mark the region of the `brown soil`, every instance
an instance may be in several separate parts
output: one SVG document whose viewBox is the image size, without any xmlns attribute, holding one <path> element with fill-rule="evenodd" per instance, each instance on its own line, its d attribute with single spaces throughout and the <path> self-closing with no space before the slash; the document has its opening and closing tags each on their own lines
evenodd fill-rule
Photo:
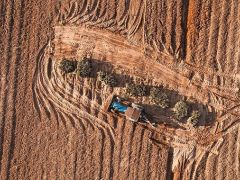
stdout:
<svg viewBox="0 0 240 180">
<path fill-rule="evenodd" d="M 240 35 L 240 18 L 239 11 L 240 3 L 236 1 L 196 1 L 118 0 L 65 0 L 56 2 L 51 0 L 39 1 L 18 1 L 2 0 L 0 4 L 0 49 L 1 59 L 0 74 L 1 80 L 0 91 L 1 95 L 0 106 L 0 179 L 240 179 L 240 105 L 239 101 L 240 81 L 239 57 Z M 124 87 L 110 88 L 106 87 L 94 77 L 82 79 L 75 74 L 65 75 L 60 72 L 57 64 L 62 58 L 79 59 L 85 56 L 93 57 L 95 68 L 93 74 L 99 69 L 114 72 L 119 78 L 119 82 L 123 85 L 131 79 L 136 82 L 140 81 L 149 86 L 163 86 L 171 96 L 172 100 L 184 97 L 203 113 L 202 124 L 195 129 L 175 120 L 169 111 L 156 111 L 146 98 L 131 98 L 133 101 L 144 104 L 157 124 L 156 129 L 143 123 L 132 123 L 123 117 L 102 111 L 108 97 L 113 94 L 124 94 Z"/>
</svg>

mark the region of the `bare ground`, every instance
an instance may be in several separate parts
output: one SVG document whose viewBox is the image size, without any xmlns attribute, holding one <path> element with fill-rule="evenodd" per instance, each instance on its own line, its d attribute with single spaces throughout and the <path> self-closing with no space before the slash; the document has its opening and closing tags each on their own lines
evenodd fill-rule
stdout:
<svg viewBox="0 0 240 180">
<path fill-rule="evenodd" d="M 239 96 L 239 48 L 240 43 L 239 20 L 239 1 L 152 1 L 148 0 L 132 1 L 97 0 L 67 1 L 15 1 L 2 0 L 0 4 L 1 15 L 0 20 L 1 85 L 0 118 L 0 179 L 180 179 L 240 179 L 240 165 Z M 94 78 L 82 79 L 75 76 L 62 75 L 57 66 L 58 60 L 64 57 L 71 58 L 80 58 L 86 54 L 97 60 L 99 64 L 112 65 L 115 72 L 135 79 L 140 78 L 148 85 L 162 85 L 171 90 L 175 90 L 181 96 L 196 100 L 200 107 L 206 107 L 207 111 L 216 113 L 214 121 L 206 127 L 202 126 L 195 130 L 172 127 L 168 125 L 166 117 L 160 117 L 161 121 L 155 129 L 143 124 L 133 124 L 125 119 L 105 113 L 101 109 L 109 94 L 123 92 L 121 87 L 115 89 L 107 88 Z M 144 98 L 135 101 L 145 102 Z M 210 117 L 206 114 L 205 121 Z"/>
</svg>

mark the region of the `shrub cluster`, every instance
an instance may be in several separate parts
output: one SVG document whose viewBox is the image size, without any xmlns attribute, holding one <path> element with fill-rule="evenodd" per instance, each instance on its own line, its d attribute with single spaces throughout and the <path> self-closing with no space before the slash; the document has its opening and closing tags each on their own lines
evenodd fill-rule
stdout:
<svg viewBox="0 0 240 180">
<path fill-rule="evenodd" d="M 90 60 L 88 59 L 83 59 L 83 60 L 78 62 L 77 69 L 77 74 L 82 77 L 89 77 L 91 73 L 92 69 L 92 65 Z"/>
<path fill-rule="evenodd" d="M 200 116 L 201 116 L 199 112 L 200 111 L 195 111 L 197 110 L 193 111 L 192 110 L 191 116 L 188 118 L 187 123 L 192 125 L 194 127 L 198 124 Z"/>
<path fill-rule="evenodd" d="M 132 95 L 133 96 L 146 96 L 147 94 L 147 89 L 145 85 L 143 85 L 129 84 L 131 85 L 127 84 L 127 89 L 126 89 L 128 94 Z"/>
<path fill-rule="evenodd" d="M 165 108 L 169 107 L 169 100 L 167 94 L 161 91 L 159 88 L 154 87 L 152 88 L 151 88 L 150 92 L 150 96 L 153 102 L 163 108 Z"/>
<path fill-rule="evenodd" d="M 74 61 L 69 60 L 65 59 L 63 59 L 60 63 L 59 67 L 61 70 L 62 71 L 65 73 L 70 73 L 75 71 L 77 67 L 77 63 Z"/>
<path fill-rule="evenodd" d="M 188 114 L 188 107 L 187 103 L 183 101 L 180 101 L 176 103 L 174 107 L 174 112 L 176 116 L 176 118 L 181 119 L 187 116 Z"/>
<path fill-rule="evenodd" d="M 103 83 L 109 86 L 114 87 L 117 85 L 117 82 L 114 76 L 111 74 L 101 71 L 99 72 L 98 73 L 98 77 L 100 81 L 105 82 Z"/>
</svg>

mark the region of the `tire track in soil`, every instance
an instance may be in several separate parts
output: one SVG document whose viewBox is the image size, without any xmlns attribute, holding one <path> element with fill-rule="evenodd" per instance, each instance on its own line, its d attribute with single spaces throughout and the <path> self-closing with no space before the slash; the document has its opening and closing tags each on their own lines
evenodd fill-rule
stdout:
<svg viewBox="0 0 240 180">
<path fill-rule="evenodd" d="M 151 165 L 148 168 L 148 173 L 147 175 L 148 179 L 157 179 L 158 169 L 156 166 L 158 162 L 158 159 L 159 147 L 158 147 L 155 145 L 151 143 L 152 151 L 152 155 L 151 155 L 149 163 Z"/>
<path fill-rule="evenodd" d="M 204 175 L 204 179 L 207 179 L 209 175 L 210 176 L 214 176 L 213 173 L 215 171 L 208 171 L 213 167 L 213 163 L 212 165 L 213 161 L 214 163 L 216 162 L 212 160 L 215 159 L 216 161 L 216 154 L 211 153 L 211 149 L 212 149 L 216 146 L 216 142 L 214 142 L 214 144 L 213 142 L 209 151 L 205 151 L 206 160 L 205 161 L 201 160 L 203 161 L 201 165 L 199 166 L 201 167 L 198 167 L 200 173 L 201 171 L 202 178 Z"/>
<path fill-rule="evenodd" d="M 165 38 L 164 38 L 166 42 L 165 41 L 165 45 L 168 49 L 169 48 L 171 47 L 174 40 L 173 41 L 174 35 L 171 33 L 173 32 L 174 24 L 175 26 L 174 22 L 174 18 L 173 15 L 177 15 L 172 13 L 176 13 L 172 10 L 174 10 L 175 4 L 174 0 L 171 1 L 171 2 L 167 4 L 167 8 L 166 21 L 166 27 Z M 171 37 L 172 35 L 173 35 L 173 37 Z"/>
<path fill-rule="evenodd" d="M 217 49 L 218 45 L 219 23 L 219 17 L 221 16 L 221 12 L 219 11 L 221 2 L 217 1 L 214 1 L 212 5 L 212 13 L 210 23 L 210 32 L 209 37 L 210 41 L 209 43 L 207 53 L 208 51 L 207 57 L 209 57 L 208 60 L 207 65 L 208 67 L 213 69 L 213 71 L 218 71 L 219 69 L 218 62 L 216 61 Z"/>
<path fill-rule="evenodd" d="M 85 134 L 86 132 L 86 135 L 84 139 L 84 146 L 81 145 L 82 153 L 80 155 L 80 159 L 81 165 L 80 170 L 79 172 L 81 176 L 80 177 L 84 178 L 82 179 L 86 179 L 90 178 L 88 177 L 89 171 L 90 169 L 87 168 L 89 161 L 88 163 L 89 158 L 89 154 L 88 151 L 90 150 L 90 146 L 89 148 L 92 139 L 93 133 L 97 130 L 92 131 L 94 132 L 92 133 L 90 129 L 91 128 L 87 128 Z"/>
<path fill-rule="evenodd" d="M 52 78 L 50 82 L 47 83 L 49 87 L 52 87 L 47 89 L 45 88 L 46 95 L 47 94 L 49 97 L 49 94 L 54 94 L 54 92 L 56 96 L 57 94 L 60 98 L 61 97 L 62 100 L 60 101 L 63 101 L 62 97 L 63 98 L 68 97 L 70 96 L 68 92 L 64 90 L 66 89 L 65 88 L 63 89 L 61 88 L 63 87 L 59 87 L 57 82 L 56 79 L 58 78 Z M 63 91 L 63 93 L 59 92 L 59 88 L 63 90 L 60 91 Z M 68 105 L 66 106 L 69 106 L 69 103 L 68 102 L 64 100 L 64 103 L 65 101 Z M 51 82 L 51 81 L 54 82 L 54 87 Z M 61 102 L 58 100 L 57 100 L 60 104 L 63 103 Z M 40 67 L 39 66 L 40 72 L 41 74 L 41 70 L 42 71 Z M 50 92 L 53 90 L 51 90 L 53 87 L 54 91 L 52 92 Z M 75 104 L 75 106 L 79 107 L 79 105 Z M 40 60 L 42 61 L 45 59 L 43 58 Z M 52 102 L 57 101 L 55 100 L 53 99 Z M 82 108 L 84 108 L 87 106 L 82 106 Z M 41 83 L 46 83 L 42 81 Z M 60 83 L 63 84 L 63 83 L 64 82 Z M 71 103 L 73 103 L 72 100 Z M 55 76 L 54 74 L 53 77 Z M 50 89 L 51 91 L 49 91 Z M 64 93 L 65 91 L 65 95 Z M 41 94 L 40 92 L 39 94 Z M 87 110 L 86 108 L 85 110 Z M 88 110 L 87 112 L 89 112 Z M 81 122 L 80 120 L 79 122 Z"/>
<path fill-rule="evenodd" d="M 10 11 L 10 15 L 8 25 L 8 29 L 10 29 L 5 31 L 8 32 L 7 39 L 6 37 L 7 41 L 5 43 L 6 45 L 4 49 L 5 50 L 6 48 L 6 56 L 5 60 L 6 60 L 5 66 L 6 72 L 4 76 L 5 78 L 2 78 L 1 81 L 1 86 L 5 88 L 5 89 L 1 91 L 1 97 L 3 97 L 2 101 L 1 102 L 1 118 L 0 125 L 1 129 L 0 134 L 0 171 L 2 174 L 2 166 L 3 162 L 2 161 L 3 153 L 3 149 L 5 138 L 5 125 L 7 109 L 6 108 L 8 103 L 9 89 L 9 82 L 8 78 L 6 78 L 9 73 L 10 69 L 10 63 L 9 59 L 13 58 L 12 57 L 12 44 L 13 36 L 12 36 L 14 24 L 13 11 L 14 11 L 13 6 L 14 6 L 12 1 L 11 0 L 10 8 L 6 7 L 6 17 L 8 14 L 8 10 Z M 5 57 L 5 54 L 3 54 L 3 57 Z M 1 72 L 3 74 L 4 74 L 2 70 Z M 2 82 L 4 79 L 6 81 Z"/>
<path fill-rule="evenodd" d="M 65 119 L 66 119 L 66 118 L 65 117 Z"/>
<path fill-rule="evenodd" d="M 239 159 L 236 159 L 236 157 L 239 152 L 237 150 L 237 143 L 239 143 L 239 141 L 237 141 L 237 137 L 239 132 L 238 129 L 240 128 L 237 128 L 237 129 L 229 133 L 229 144 L 227 148 L 226 158 L 225 163 L 227 160 L 226 167 L 226 177 L 229 179 L 238 179 L 239 177 L 237 175 L 237 167 L 236 160 L 239 161 L 240 161 Z"/>
<path fill-rule="evenodd" d="M 226 148 L 228 142 L 227 139 L 228 141 L 228 136 L 225 137 L 225 142 L 222 147 L 219 151 L 219 155 L 217 157 L 217 161 L 215 162 L 216 164 L 216 176 L 215 176 L 218 180 L 218 178 L 220 179 L 224 179 L 224 178 L 226 175 L 225 167 L 226 168 L 225 164 L 226 166 L 225 159 L 226 161 L 225 157 L 226 159 L 225 154 L 229 153 L 228 152 L 227 146 Z"/>
<path fill-rule="evenodd" d="M 218 28 L 218 38 L 217 47 L 216 51 L 217 53 L 215 57 L 217 62 L 218 70 L 219 68 L 220 72 L 224 72 L 225 71 L 226 49 L 226 45 L 228 41 L 228 28 L 225 28 L 229 25 L 227 21 L 227 20 L 229 13 L 229 2 L 222 1 L 221 3 L 220 1 L 220 7 L 221 5 L 220 12 L 221 16 L 220 14 L 219 24 L 217 24 Z"/>
<path fill-rule="evenodd" d="M 83 134 L 83 136 L 79 137 L 79 134 L 78 137 L 79 141 L 77 141 L 76 146 L 75 152 L 74 169 L 74 176 L 76 179 L 80 179 L 81 175 L 82 159 L 82 155 L 85 155 L 85 151 L 86 145 L 87 136 L 86 129 Z"/>
<path fill-rule="evenodd" d="M 29 7 L 33 4 L 31 3 L 26 4 L 28 5 L 25 4 L 23 12 L 24 12 L 24 18 L 21 19 L 23 19 L 28 16 L 28 21 L 24 21 L 23 20 L 22 25 L 25 30 L 26 31 L 18 33 L 22 35 L 21 45 L 18 46 L 23 48 L 21 49 L 27 49 L 26 54 L 21 52 L 22 56 L 21 59 L 32 59 L 30 58 L 30 54 L 34 54 L 34 49 L 29 48 L 34 46 L 34 41 L 29 40 L 33 35 L 32 31 L 30 31 L 31 27 L 27 25 L 29 24 L 33 25 L 33 17 L 32 13 L 33 13 L 32 9 Z M 24 76 L 22 85 L 23 89 L 23 97 L 20 101 L 24 102 L 21 108 L 17 108 L 17 110 L 29 112 L 29 109 L 31 109 L 31 107 L 29 108 L 26 100 L 27 98 L 27 91 L 29 87 L 28 82 L 29 77 L 30 79 L 30 74 L 26 73 Z M 16 135 L 16 137 L 20 140 L 16 140 L 16 145 L 15 149 L 20 149 L 18 154 L 17 152 L 15 155 L 15 159 L 23 159 L 22 161 L 25 162 L 27 161 L 27 155 L 23 157 L 19 156 L 19 154 L 26 154 L 28 154 L 24 152 L 29 152 L 29 149 L 26 148 L 26 144 L 24 143 L 25 139 L 22 135 L 20 137 Z M 15 172 L 14 170 L 11 174 L 16 174 L 16 179 L 23 179 L 23 173 L 21 172 L 26 172 L 26 168 L 17 168 Z M 19 72 L 21 68 L 25 70 L 22 72 L 29 72 L 29 61 L 25 62 L 25 67 L 23 66 L 19 67 Z M 18 134 L 23 134 L 23 127 L 20 131 L 18 127 L 16 127 Z M 15 161 L 14 159 L 14 164 L 10 166 L 15 166 Z M 28 33 L 29 31 L 28 36 L 27 35 L 27 31 Z"/>
<path fill-rule="evenodd" d="M 239 144 L 240 140 L 240 126 L 238 129 L 238 134 L 237 141 L 235 142 L 239 142 L 235 145 L 238 146 L 236 148 L 237 154 L 235 159 L 236 165 L 237 178 L 238 177 L 240 177 L 240 142 Z"/>
<path fill-rule="evenodd" d="M 131 179 L 135 179 L 135 174 L 134 174 L 136 170 L 137 165 L 138 166 L 137 162 L 138 158 L 137 159 L 138 153 L 138 148 L 140 148 L 139 144 L 141 143 L 141 135 L 144 130 L 140 127 L 134 124 L 133 126 L 136 126 L 134 132 L 132 139 L 132 142 L 130 147 L 132 152 L 130 153 L 129 154 L 129 164 L 130 168 L 129 168 L 127 173 L 130 180 Z"/>
<path fill-rule="evenodd" d="M 100 147 L 99 149 L 101 150 L 100 153 L 100 160 L 99 164 L 101 164 L 101 168 L 99 168 L 103 170 L 100 170 L 99 175 L 100 180 L 103 175 L 102 173 L 103 172 L 105 173 L 104 175 L 108 173 L 106 173 L 107 171 L 103 169 L 103 168 L 107 166 L 106 164 L 109 162 L 110 164 L 111 162 L 111 155 L 109 156 L 108 152 L 108 150 L 112 148 L 112 143 L 106 132 L 102 129 L 99 129 L 102 138 L 101 139 L 101 143 L 97 143 L 102 145 Z M 110 157 L 110 160 L 106 160 L 106 156 L 107 158 L 108 156 Z M 90 177 L 91 173 L 90 171 L 89 174 L 88 178 L 92 177 L 91 175 Z M 104 161 L 107 161 L 107 163 L 104 163 Z M 91 153 L 89 155 L 91 158 Z M 89 149 L 91 148 L 89 145 Z M 91 169 L 90 166 L 89 169 Z M 93 173 L 94 175 L 94 170 Z M 97 147 L 96 149 L 98 149 Z M 111 147 L 108 147 L 109 146 Z M 92 151 L 93 153 L 93 150 Z M 111 153 L 111 150 L 110 151 Z M 107 169 L 108 171 L 108 168 Z"/>
<path fill-rule="evenodd" d="M 137 137 L 133 135 L 136 135 L 134 134 L 138 135 L 139 134 L 135 133 L 136 129 L 136 125 L 137 126 L 135 122 L 132 126 L 132 128 L 130 132 L 130 136 L 128 148 L 126 149 L 129 149 L 128 154 L 128 164 L 127 162 L 128 166 L 127 164 L 128 168 L 126 174 L 129 179 L 130 177 L 130 171 L 132 168 L 131 169 L 132 163 L 132 158 L 134 150 L 134 149 L 136 146 L 134 144 L 134 137 Z"/>
<path fill-rule="evenodd" d="M 100 150 L 101 148 L 100 155 L 100 162 L 99 166 L 100 164 L 98 179 L 102 179 L 103 177 L 103 170 L 104 166 L 103 168 L 104 164 L 103 162 L 104 160 L 104 144 L 105 136 L 103 132 L 103 130 L 100 130 L 102 136 L 101 140 L 101 144 L 100 142 L 101 146 Z"/>
<path fill-rule="evenodd" d="M 6 18 L 5 20 L 6 16 L 6 4 L 5 0 L 2 0 L 1 4 L 0 2 L 0 11 L 1 15 L 0 20 L 0 28 L 1 26 L 0 31 L 0 53 L 3 58 L 4 56 L 3 57 L 4 50 L 4 46 L 3 37 L 4 33 L 5 35 L 4 30 L 6 30 L 6 26 L 5 28 L 6 24 L 5 25 Z M 3 68 L 2 70 L 3 66 L 0 66 L 0 70 L 1 74 L 0 72 L 1 77 L 3 77 Z M 0 93 L 1 93 L 3 88 L 1 83 L 0 89 Z M 0 81 L 2 84 L 2 78 L 1 81 Z M 1 164 L 1 160 L 0 162 Z"/>
<path fill-rule="evenodd" d="M 114 171 L 114 161 L 115 147 L 115 143 L 111 141 L 111 140 L 110 138 L 110 142 L 109 146 L 110 144 L 109 150 L 110 148 L 110 153 L 109 157 L 110 155 L 109 162 L 109 179 L 113 179 Z"/>
<path fill-rule="evenodd" d="M 196 54 L 195 55 L 196 59 L 199 59 L 195 66 L 198 67 L 208 68 L 206 66 L 207 58 L 209 58 L 205 55 L 209 52 L 207 52 L 207 48 L 209 43 L 209 39 L 205 37 L 209 37 L 210 29 L 211 28 L 209 28 L 211 24 L 210 23 L 212 6 L 212 2 L 210 1 L 205 1 L 207 2 L 202 2 L 201 5 L 202 6 L 199 11 L 199 19 L 202 20 L 198 23 L 199 33 L 199 38 L 198 42 L 202 42 L 200 43 L 198 43 L 197 50 Z"/>
<path fill-rule="evenodd" d="M 119 129 L 120 128 L 118 135 L 119 133 L 118 137 L 119 135 L 119 140 L 120 142 L 118 144 L 119 149 L 117 150 L 118 154 L 116 153 L 117 158 L 116 159 L 115 161 L 117 162 L 116 169 L 118 170 L 114 172 L 117 172 L 116 178 L 119 179 L 121 168 L 121 159 L 123 147 L 124 137 L 125 133 L 124 135 L 126 125 L 126 121 L 122 118 L 121 117 L 120 122 L 123 123 L 119 125 Z"/>
<path fill-rule="evenodd" d="M 214 170 L 216 167 L 216 165 L 217 161 L 216 163 L 217 156 L 209 154 L 209 158 L 208 156 L 207 160 L 204 174 L 208 175 L 206 177 L 207 180 L 211 180 L 212 178 L 216 176 Z"/>
<path fill-rule="evenodd" d="M 52 77 L 52 82 L 48 82 L 48 89 L 45 88 L 45 91 L 50 93 L 45 93 L 48 94 L 53 94 L 53 92 L 51 92 L 51 89 L 54 89 L 54 91 L 56 97 L 57 92 L 59 97 L 60 97 L 69 99 L 71 104 L 83 110 L 83 109 L 88 113 L 89 113 L 91 109 L 87 107 L 89 107 L 89 101 L 86 102 L 88 103 L 84 105 L 80 103 L 80 105 L 76 105 L 73 101 L 69 92 L 72 89 L 68 90 L 66 90 L 66 87 L 60 91 L 63 91 L 63 93 L 60 92 L 60 95 L 58 92 L 61 87 L 58 88 L 54 87 L 51 83 L 58 84 L 56 80 L 56 78 L 57 76 L 53 74 Z M 105 146 L 109 146 L 109 143 L 111 148 L 112 146 L 111 141 L 112 137 L 111 133 L 108 132 L 101 128 L 102 129 L 100 129 L 104 137 L 102 142 L 102 146 L 103 148 L 100 157 L 106 157 L 102 155 L 105 151 Z M 84 87 L 82 91 L 84 96 L 91 99 L 92 97 L 91 92 L 85 88 Z M 89 86 L 89 82 L 88 81 L 84 81 L 84 85 L 83 87 Z M 94 130 L 93 123 L 87 122 L 89 126 L 89 123 L 93 125 L 90 126 L 92 126 Z M 56 99 L 52 101 L 52 102 L 56 103 L 56 100 L 59 101 Z M 45 75 L 44 78 L 49 77 L 49 76 Z M 105 138 L 107 137 L 107 142 L 105 142 Z M 83 172 L 86 172 L 86 169 L 83 169 Z M 110 135 L 111 138 L 109 139 L 108 135 Z M 100 172 L 101 174 L 103 170 L 100 170 Z M 43 71 L 43 73 L 50 74 L 48 73 L 47 73 Z M 42 58 L 43 61 L 46 58 Z M 44 84 L 43 80 L 41 83 Z M 62 100 L 63 102 L 68 103 L 66 102 Z M 86 115 L 85 113 L 84 117 Z M 110 174 L 112 173 L 110 172 L 109 172 Z M 102 174 L 99 175 L 102 176 Z M 65 94 L 64 96 L 62 95 Z M 71 88 L 71 86 L 69 87 Z M 102 160 L 104 160 L 103 158 Z M 42 89 L 41 90 L 42 92 Z"/>
<path fill-rule="evenodd" d="M 157 156 L 156 161 L 155 165 L 156 163 L 155 167 L 156 167 L 154 172 L 155 172 L 156 175 L 152 177 L 155 179 L 160 179 L 165 177 L 167 177 L 163 175 L 165 174 L 160 171 L 161 167 L 162 167 L 160 162 L 162 161 L 161 156 L 160 158 L 160 153 L 163 151 L 162 155 L 163 153 L 165 156 L 166 152 L 164 152 L 164 147 L 163 150 L 161 146 L 161 149 L 159 146 L 157 149 Z"/>
<path fill-rule="evenodd" d="M 161 151 L 160 153 L 160 147 L 157 146 L 152 143 L 151 142 L 152 149 L 152 153 L 150 154 L 152 154 L 150 158 L 150 165 L 148 169 L 148 176 L 146 176 L 150 179 L 158 179 L 157 177 L 159 173 L 158 168 L 158 163 L 161 163 L 158 161 L 162 161 L 159 158 L 159 154 L 164 152 Z M 164 165 L 163 166 L 164 168 Z"/>
<path fill-rule="evenodd" d="M 138 146 L 136 147 L 137 151 L 136 159 L 135 163 L 136 161 L 134 168 L 133 175 L 134 175 L 133 177 L 137 179 L 139 179 L 139 169 L 138 169 L 140 165 L 140 160 L 142 159 L 140 159 L 142 151 L 143 139 L 145 134 L 145 130 L 143 129 L 142 128 L 140 136 L 140 140 Z"/>
<path fill-rule="evenodd" d="M 236 72 L 239 73 L 240 71 L 240 67 L 239 69 L 240 63 L 240 56 L 239 49 L 238 50 L 235 57 L 236 59 L 236 65 L 235 69 L 236 67 Z M 240 19 L 239 21 L 240 17 L 240 13 L 238 9 L 237 15 L 237 19 L 238 19 L 237 23 L 237 27 L 239 27 L 240 23 Z M 239 48 L 240 45 L 240 33 L 238 29 L 237 45 Z M 239 2 L 237 7 L 240 7 L 240 3 Z"/>
<path fill-rule="evenodd" d="M 97 150 L 93 147 L 95 147 L 95 144 L 99 143 L 97 142 L 96 141 L 96 134 L 95 134 L 93 139 L 91 140 L 91 144 L 89 148 L 90 150 L 90 155 L 89 153 L 90 157 L 89 166 L 88 165 L 87 169 L 90 169 L 88 176 L 89 179 L 93 178 L 91 179 L 95 178 L 94 173 L 97 171 L 95 163 L 97 161 L 95 160 L 93 154 L 94 156 L 94 152 Z"/>
<path fill-rule="evenodd" d="M 137 4 L 137 5 L 132 1 L 132 3 L 130 3 L 130 8 L 133 8 L 128 10 L 130 10 L 130 12 L 128 14 L 128 18 L 127 31 L 128 37 L 131 38 L 132 36 L 133 35 L 139 30 L 142 23 L 144 14 L 143 15 L 144 9 L 143 5 L 142 7 L 143 1 L 139 1 Z M 138 7 L 137 9 L 136 7 L 137 7 Z M 135 7 L 136 9 L 135 11 Z"/>
<path fill-rule="evenodd" d="M 230 15 L 229 20 L 230 18 L 229 33 L 229 41 L 227 41 L 228 45 L 226 46 L 230 48 L 225 49 L 227 50 L 227 60 L 227 66 L 225 72 L 229 72 L 238 73 L 238 69 L 237 71 L 239 65 L 238 60 L 239 60 L 237 56 L 240 53 L 235 52 L 235 51 L 240 44 L 239 42 L 239 38 L 240 32 L 238 26 L 239 28 L 239 20 L 238 16 L 239 12 L 239 2 L 235 1 L 233 1 L 231 5 Z M 232 63 L 232 60 L 234 60 L 234 63 Z"/>
<path fill-rule="evenodd" d="M 112 179 L 112 177 L 114 172 L 113 165 L 112 167 L 113 161 L 112 163 L 113 159 L 114 149 L 114 143 L 110 140 L 112 139 L 108 138 L 107 139 L 105 146 L 105 152 L 104 156 L 105 158 L 104 168 L 105 166 L 104 172 L 106 175 L 105 179 Z"/>
<path fill-rule="evenodd" d="M 139 158 L 137 165 L 137 172 L 136 170 L 137 175 L 134 177 L 138 177 L 136 178 L 139 179 L 139 177 L 144 177 L 144 173 L 145 161 L 146 156 L 143 156 L 147 154 L 148 154 L 147 149 L 149 142 L 144 140 L 145 138 L 149 138 L 148 137 L 149 132 L 147 132 L 143 131 L 143 134 L 141 136 L 141 143 L 142 141 L 138 154 L 139 152 L 138 156 L 138 160 Z"/>
<path fill-rule="evenodd" d="M 10 138 L 9 142 L 10 142 L 7 154 L 6 174 L 6 178 L 9 179 L 10 175 L 10 167 L 12 162 L 15 145 L 15 138 L 16 120 L 16 116 L 17 118 L 16 111 L 16 102 L 18 83 L 18 74 L 19 76 L 18 68 L 20 64 L 20 59 L 21 53 L 20 48 L 22 43 L 21 39 L 22 35 L 23 22 L 25 21 L 23 20 L 24 14 L 24 3 L 25 2 L 21 1 L 20 12 L 19 17 L 20 15 L 20 20 L 18 25 L 17 25 L 19 29 L 17 31 L 17 42 L 18 47 L 16 50 L 16 55 L 13 55 L 14 58 L 13 67 L 15 67 L 13 77 L 13 87 L 14 91 L 13 92 L 12 99 L 8 100 L 13 102 L 9 104 L 13 104 L 11 118 L 11 122 L 10 126 L 11 131 L 9 137 Z M 14 22 L 13 25 L 14 27 Z"/>
<path fill-rule="evenodd" d="M 148 143 L 148 146 L 147 151 L 148 149 L 147 159 L 144 169 L 144 175 L 145 179 L 149 179 L 149 178 L 151 175 L 151 170 L 149 169 L 152 169 L 151 164 L 152 150 L 152 144 L 150 143 Z"/>
<path fill-rule="evenodd" d="M 129 121 L 124 119 L 125 122 L 126 120 L 126 126 L 124 130 L 124 137 L 122 141 L 124 141 L 123 146 L 122 144 L 122 149 L 120 159 L 120 168 L 119 170 L 121 175 L 120 178 L 127 179 L 129 179 L 129 171 L 131 167 L 130 165 L 130 161 L 132 150 L 132 139 L 134 135 L 134 130 L 135 132 L 136 125 L 132 124 L 133 123 Z"/>
<path fill-rule="evenodd" d="M 164 80 L 168 79 L 168 85 L 171 84 L 171 88 L 178 88 L 179 90 L 179 92 L 188 96 L 192 96 L 204 103 L 207 103 L 208 99 L 208 95 L 206 95 L 211 91 L 217 92 L 218 95 L 222 94 L 225 97 L 226 96 L 231 97 L 230 92 L 226 94 L 228 94 L 229 95 L 224 95 L 225 93 L 226 92 L 217 90 L 217 87 L 213 87 L 209 85 L 208 84 L 206 88 L 201 89 L 198 87 L 202 84 L 200 83 L 190 83 L 187 88 L 186 83 L 186 82 L 190 82 L 190 81 L 187 77 L 183 75 L 170 73 L 171 70 L 167 71 L 164 66 L 164 65 L 157 63 L 152 62 L 151 63 L 149 59 L 145 61 L 147 62 L 140 65 L 145 65 L 146 72 L 150 67 L 150 66 L 155 68 L 154 70 L 154 75 L 152 72 L 145 76 L 158 76 L 160 75 Z M 110 59 L 110 58 L 106 60 L 108 60 L 115 65 L 119 65 L 120 63 L 116 63 L 118 62 Z M 133 58 L 131 62 L 132 65 L 138 66 L 135 58 Z M 120 68 L 124 68 L 128 69 L 130 68 L 129 59 L 127 65 L 124 65 L 124 66 Z M 196 92 L 194 93 L 187 90 L 191 89 L 197 91 L 203 91 L 201 92 Z M 136 74 L 138 76 L 142 77 L 140 73 L 140 69 Z M 200 97 L 195 95 L 198 94 L 204 94 L 202 95 L 206 97 Z M 64 37 L 62 41 L 67 41 L 68 37 Z M 112 59 L 117 59 L 117 54 L 113 57 L 111 55 Z M 89 36 L 91 37 L 97 33 L 93 33 L 91 36 L 89 30 Z M 98 54 L 95 54 L 94 58 L 98 58 Z M 60 55 L 62 52 L 58 52 L 57 56 L 61 56 Z M 176 83 L 179 83 L 179 87 L 183 88 L 179 88 L 176 85 Z M 73 27 L 69 28 L 74 31 Z M 122 66 L 122 64 L 126 64 L 127 63 L 121 63 L 121 65 Z M 102 33 L 99 33 L 99 38 L 101 34 Z M 70 58 L 73 55 L 69 55 Z M 189 93 L 186 93 L 186 89 L 188 92 Z M 136 51 L 136 54 L 140 54 L 138 56 L 141 54 L 137 53 Z M 184 89 L 182 86 L 185 86 Z M 75 41 L 78 39 L 77 37 Z M 216 105 L 210 104 L 214 106 Z M 56 28 L 57 29 L 60 27 Z M 59 37 L 59 32 L 58 35 Z M 113 39 L 115 38 L 110 38 Z M 100 52 L 95 52 L 98 53 Z M 168 74 L 169 76 L 166 75 Z M 160 84 L 160 79 L 159 82 Z"/>
<path fill-rule="evenodd" d="M 197 53 L 196 49 L 197 47 L 196 45 L 198 41 L 199 35 L 198 33 L 199 29 L 199 18 L 201 10 L 201 1 L 199 1 L 189 0 L 189 4 L 187 20 L 187 62 L 191 64 L 197 64 L 197 60 L 195 56 L 196 52 Z"/>
<path fill-rule="evenodd" d="M 202 157 L 201 158 L 201 159 L 196 167 L 195 176 L 196 179 L 207 178 L 204 176 L 207 176 L 203 173 L 205 170 L 206 165 L 209 155 L 211 154 L 208 152 L 204 152 Z"/>
<path fill-rule="evenodd" d="M 188 7 L 188 1 L 184 2 L 182 1 L 178 1 L 177 0 L 175 9 L 176 15 L 174 21 L 175 21 L 175 25 L 174 32 L 175 36 L 174 40 L 175 39 L 173 51 L 175 57 L 184 58 L 186 42 L 185 43 L 186 38 L 186 34 L 185 36 L 187 22 L 186 17 L 187 17 Z"/>
<path fill-rule="evenodd" d="M 95 168 L 94 174 L 93 172 L 92 177 L 94 179 L 98 179 L 100 174 L 102 173 L 101 170 L 102 158 L 101 160 L 102 156 L 102 138 L 103 136 L 99 130 L 98 134 L 95 139 L 95 144 L 99 145 L 95 148 L 95 146 L 92 147 L 94 147 L 93 150 L 94 150 L 93 153 L 93 166 L 91 166 Z"/>
</svg>

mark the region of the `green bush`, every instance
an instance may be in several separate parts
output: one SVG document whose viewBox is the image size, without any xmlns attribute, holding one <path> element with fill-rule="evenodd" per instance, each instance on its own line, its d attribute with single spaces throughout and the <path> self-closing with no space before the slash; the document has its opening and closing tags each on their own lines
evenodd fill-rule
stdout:
<svg viewBox="0 0 240 180">
<path fill-rule="evenodd" d="M 79 76 L 84 77 L 89 77 L 91 73 L 92 69 L 92 65 L 90 60 L 89 59 L 85 59 L 83 60 L 78 62 L 77 68 L 77 72 Z"/>
<path fill-rule="evenodd" d="M 63 59 L 60 63 L 59 67 L 61 70 L 62 71 L 65 73 L 70 73 L 75 71 L 77 67 L 77 65 L 75 61 L 67 60 L 68 59 Z"/>
<path fill-rule="evenodd" d="M 103 82 L 104 84 L 109 86 L 114 87 L 117 85 L 117 82 L 114 76 L 111 74 L 101 71 L 99 73 L 98 71 L 98 76 L 99 80 Z"/>
<path fill-rule="evenodd" d="M 174 107 L 174 112 L 177 118 L 180 119 L 181 119 L 187 116 L 188 114 L 188 107 L 187 103 L 183 101 L 180 101 L 176 103 Z"/>
<path fill-rule="evenodd" d="M 150 96 L 152 100 L 155 104 L 161 106 L 159 107 L 165 108 L 169 107 L 169 100 L 167 94 L 163 92 L 158 88 L 152 87 L 154 88 L 151 88 L 150 92 Z"/>
<path fill-rule="evenodd" d="M 192 125 L 194 127 L 198 124 L 200 116 L 201 116 L 199 112 L 200 111 L 196 111 L 196 110 L 192 112 L 190 117 L 188 118 L 187 123 Z"/>
<path fill-rule="evenodd" d="M 145 85 L 143 85 L 129 84 L 131 85 L 127 84 L 127 93 L 131 95 L 132 96 L 146 96 L 147 94 L 147 89 Z"/>
</svg>

